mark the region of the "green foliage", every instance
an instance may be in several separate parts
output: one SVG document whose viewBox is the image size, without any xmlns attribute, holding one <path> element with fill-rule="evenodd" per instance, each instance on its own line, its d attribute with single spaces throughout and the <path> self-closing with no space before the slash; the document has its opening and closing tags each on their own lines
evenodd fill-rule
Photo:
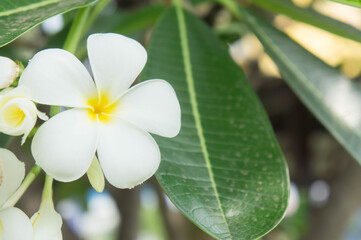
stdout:
<svg viewBox="0 0 361 240">
<path fill-rule="evenodd" d="M 262 43 L 266 51 L 276 63 L 282 75 L 288 84 L 304 103 L 346 149 L 361 163 L 361 115 L 359 110 L 361 107 L 361 90 L 359 86 L 333 68 L 323 62 L 310 53 L 272 26 L 248 11 L 243 11 L 243 17 L 245 22 L 249 27 L 257 36 Z"/>
<path fill-rule="evenodd" d="M 148 61 L 141 79 L 164 78 L 174 87 L 181 104 L 182 114 L 182 128 L 180 133 L 175 139 L 156 138 L 161 149 L 162 157 L 161 166 L 156 175 L 160 183 L 170 198 L 181 211 L 196 224 L 211 235 L 219 239 L 255 239 L 270 231 L 282 218 L 287 205 L 289 181 L 287 167 L 263 108 L 239 67 L 231 60 L 224 44 L 216 38 L 208 27 L 195 17 L 178 6 L 168 10 L 154 30 L 148 48 Z"/>
<path fill-rule="evenodd" d="M 66 12 L 76 8 L 84 6 L 96 1 L 94 0 L 45 0 L 41 1 L 37 0 L 17 0 L 15 1 L 0 1 L 0 47 L 12 41 L 33 27 L 39 24 L 48 18 L 58 14 Z"/>
<path fill-rule="evenodd" d="M 357 7 L 361 7 L 361 1 L 359 0 L 331 0 L 333 1 L 349 5 Z"/>
<path fill-rule="evenodd" d="M 11 139 L 10 136 L 6 135 L 2 133 L 0 133 L 0 145 L 2 148 L 6 148 L 10 142 Z"/>
<path fill-rule="evenodd" d="M 354 27 L 336 20 L 318 13 L 311 9 L 308 9 L 297 7 L 289 0 L 250 0 L 251 2 L 271 11 L 275 13 L 282 14 L 286 15 L 296 20 L 309 24 L 327 31 L 356 41 L 361 42 L 361 31 L 360 31 Z"/>
<path fill-rule="evenodd" d="M 76 27 L 74 32 L 79 34 L 80 47 L 76 41 L 77 54 L 82 60 L 86 55 L 86 37 L 91 32 L 115 32 L 135 36 L 144 36 L 147 28 L 152 26 L 165 11 L 152 33 L 148 48 L 148 62 L 141 76 L 142 80 L 161 78 L 169 81 L 174 88 L 181 103 L 182 115 L 182 129 L 177 137 L 170 139 L 155 136 L 162 152 L 162 163 L 156 175 L 159 182 L 173 203 L 192 221 L 206 232 L 218 239 L 257 239 L 273 229 L 282 219 L 287 206 L 289 186 L 288 168 L 266 115 L 259 100 L 239 67 L 233 62 L 228 53 L 226 44 L 215 36 L 210 28 L 197 18 L 183 9 L 179 1 L 172 1 L 174 6 L 166 10 L 165 6 L 155 4 L 143 5 L 139 3 L 133 12 L 121 11 L 94 19 L 108 1 L 104 0 L 101 7 L 87 9 L 87 15 L 83 15 L 83 32 Z M 265 50 L 277 65 L 286 82 L 310 110 L 347 150 L 361 163 L 361 93 L 360 87 L 337 70 L 324 63 L 260 17 L 232 0 L 189 0 L 197 9 L 197 4 L 207 2 L 211 5 L 217 2 L 227 7 L 236 18 L 229 21 L 228 29 L 221 31 L 223 39 L 229 39 L 232 34 L 240 32 L 245 24 L 259 38 Z M 51 16 L 90 4 L 97 0 L 19 0 L 15 1 L 0 1 L 0 46 L 7 44 Z M 311 10 L 297 7 L 289 0 L 247 0 L 245 6 L 258 6 L 257 10 L 268 10 L 277 14 L 283 14 L 302 22 L 352 40 L 361 42 L 361 31 L 351 26 Z M 89 182 L 83 179 L 74 183 L 56 185 L 57 197 L 68 197 L 78 193 L 85 204 L 85 192 Z M 305 230 L 307 216 L 302 214 L 300 222 L 290 220 L 281 226 L 294 232 L 287 235 L 301 236 Z M 47 46 L 61 46 L 69 29 L 68 25 L 62 32 L 54 36 Z M 158 212 L 148 212 L 145 217 L 146 225 L 157 231 Z M 360 0 L 334 0 L 353 6 L 361 7 Z M 10 137 L 0 134 L 0 144 L 6 145 Z M 96 174 L 101 174 L 100 166 L 96 166 Z M 104 188 L 102 180 L 99 189 Z M 69 42 L 74 43 L 74 38 L 70 38 Z"/>
</svg>

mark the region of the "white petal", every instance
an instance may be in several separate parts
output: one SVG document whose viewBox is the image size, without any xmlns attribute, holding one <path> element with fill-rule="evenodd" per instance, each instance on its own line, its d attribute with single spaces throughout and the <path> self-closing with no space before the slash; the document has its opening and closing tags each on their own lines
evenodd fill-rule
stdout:
<svg viewBox="0 0 361 240">
<path fill-rule="evenodd" d="M 89 118 L 87 110 L 75 109 L 71 109 L 58 114 L 43 124 L 36 133 L 32 142 L 32 153 L 37 164 L 44 169 L 45 172 L 57 180 L 66 182 L 75 180 L 82 176 L 86 172 L 90 165 L 94 156 L 97 142 L 97 123 Z"/>
<path fill-rule="evenodd" d="M 0 210 L 0 238 L 4 240 L 32 240 L 32 226 L 30 221 L 26 214 L 19 209 L 14 207 L 11 207 Z"/>
<path fill-rule="evenodd" d="M 37 111 L 37 114 L 40 119 L 44 121 L 47 121 L 49 118 L 46 114 L 40 111 Z"/>
<path fill-rule="evenodd" d="M 10 86 L 18 76 L 19 72 L 19 67 L 15 62 L 10 59 L 9 58 L 0 56 L 0 89 L 5 88 Z"/>
<path fill-rule="evenodd" d="M 39 103 L 50 105 L 57 105 L 71 107 L 82 107 L 86 106 L 88 98 L 96 95 L 96 88 L 92 79 L 86 69 L 76 57 L 67 51 L 60 49 L 48 49 L 39 52 L 32 58 L 22 74 L 19 81 L 19 86 L 25 86 L 30 89 L 33 100 Z"/>
<path fill-rule="evenodd" d="M 30 132 L 33 128 L 36 122 L 37 118 L 37 110 L 35 104 L 31 101 L 24 98 L 16 98 L 7 102 L 0 110 L 0 131 L 6 134 L 14 136 L 18 136 L 24 134 L 22 144 Z"/>
<path fill-rule="evenodd" d="M 118 34 L 110 33 L 105 34 L 94 34 L 89 36 L 87 44 L 89 58 L 94 78 L 98 88 L 100 91 L 105 92 L 110 95 L 112 100 L 118 97 L 132 84 L 143 68 L 147 59 L 147 54 L 143 46 L 133 39 Z"/>
<path fill-rule="evenodd" d="M 15 192 L 22 182 L 24 178 L 25 174 L 25 168 L 24 163 L 19 161 L 15 155 L 10 151 L 6 149 L 0 148 L 0 167 L 2 172 L 2 176 L 0 188 L 0 208 L 8 198 Z"/>
<path fill-rule="evenodd" d="M 0 131 L 1 131 L 9 135 L 17 136 L 28 132 L 32 129 L 35 124 L 37 117 L 37 110 L 35 105 L 30 99 L 30 94 L 27 88 L 22 87 L 18 87 L 13 89 L 9 88 L 1 92 L 0 97 Z"/>
<path fill-rule="evenodd" d="M 119 101 L 117 112 L 117 116 L 128 121 L 149 132 L 166 137 L 174 137 L 179 133 L 181 125 L 181 118 L 180 105 L 174 90 L 170 84 L 163 80 L 150 80 L 141 83 L 131 88 Z"/>
<path fill-rule="evenodd" d="M 33 227 L 33 240 L 55 240 L 62 239 L 61 229 L 62 223 L 62 219 L 60 215 L 55 211 L 54 206 L 52 201 L 49 197 L 42 205 L 40 210 L 32 216 L 31 220 Z"/>
<path fill-rule="evenodd" d="M 38 116 L 44 120 L 48 118 L 45 114 L 38 111 L 35 105 L 31 100 L 30 95 L 30 90 L 23 86 L 21 86 L 13 89 L 9 88 L 4 90 L 0 93 L 0 131 L 6 134 L 16 136 L 24 134 L 21 144 L 23 144 L 26 138 L 35 125 Z"/>
<path fill-rule="evenodd" d="M 110 183 L 116 187 L 121 188 L 131 188 L 143 182 L 153 175 L 158 168 L 160 161 L 160 154 L 158 146 L 152 137 L 146 132 L 124 121 L 116 119 L 110 123 L 101 125 L 99 129 L 99 139 L 97 151 L 99 160 L 105 176 Z"/>
<path fill-rule="evenodd" d="M 8 101 L 14 98 L 24 98 L 30 100 L 31 100 L 31 94 L 30 89 L 24 86 L 19 86 L 15 88 L 10 87 L 2 90 L 0 93 L 0 106 L 1 106 Z"/>
</svg>

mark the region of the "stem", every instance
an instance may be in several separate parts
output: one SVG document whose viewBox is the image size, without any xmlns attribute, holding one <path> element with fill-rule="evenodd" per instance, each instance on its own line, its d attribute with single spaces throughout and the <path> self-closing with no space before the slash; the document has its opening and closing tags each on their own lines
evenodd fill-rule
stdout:
<svg viewBox="0 0 361 240">
<path fill-rule="evenodd" d="M 50 176 L 46 174 L 45 182 L 43 190 L 42 199 L 40 208 L 42 207 L 45 202 L 49 199 L 52 201 L 52 190 L 53 178 Z"/>
<path fill-rule="evenodd" d="M 74 54 L 75 54 L 78 45 L 85 31 L 85 28 L 87 24 L 87 20 L 90 12 L 90 7 L 84 7 L 86 8 L 81 8 L 78 12 L 74 20 L 65 42 L 63 48 L 64 49 Z"/>
<path fill-rule="evenodd" d="M 3 208 L 7 207 L 11 207 L 14 206 L 25 192 L 29 186 L 34 180 L 40 172 L 41 170 L 41 168 L 37 165 L 33 167 L 27 175 L 24 180 L 20 186 L 12 196 L 7 200 L 3 206 Z"/>
<path fill-rule="evenodd" d="M 234 0 L 217 0 L 218 2 L 226 8 L 239 20 L 243 19 L 242 18 L 242 15 L 238 5 Z"/>
<path fill-rule="evenodd" d="M 182 5 L 181 0 L 172 0 L 172 2 L 171 0 L 172 4 L 178 7 L 181 7 Z"/>
<path fill-rule="evenodd" d="M 92 11 L 88 18 L 88 20 L 84 28 L 85 31 L 84 32 L 88 30 L 92 24 L 96 19 L 100 13 L 104 8 L 110 1 L 111 0 L 100 0 L 95 6 Z"/>
</svg>

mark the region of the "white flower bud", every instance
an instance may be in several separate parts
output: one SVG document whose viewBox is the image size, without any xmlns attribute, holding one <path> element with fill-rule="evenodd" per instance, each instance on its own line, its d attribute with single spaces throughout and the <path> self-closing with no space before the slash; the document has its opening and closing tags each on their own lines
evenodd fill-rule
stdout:
<svg viewBox="0 0 361 240">
<path fill-rule="evenodd" d="M 22 140 L 22 144 L 24 143 L 26 138 L 34 126 L 38 117 L 46 121 L 48 118 L 45 114 L 38 111 L 35 105 L 31 100 L 29 93 L 25 87 L 18 87 L 13 89 L 7 89 L 3 90 L 0 94 L 0 131 L 6 134 L 14 136 L 18 136 L 24 134 Z"/>
<path fill-rule="evenodd" d="M 9 58 L 0 56 L 0 89 L 8 87 L 13 83 L 18 76 L 19 74 L 19 67 L 15 62 L 10 59 Z"/>
</svg>

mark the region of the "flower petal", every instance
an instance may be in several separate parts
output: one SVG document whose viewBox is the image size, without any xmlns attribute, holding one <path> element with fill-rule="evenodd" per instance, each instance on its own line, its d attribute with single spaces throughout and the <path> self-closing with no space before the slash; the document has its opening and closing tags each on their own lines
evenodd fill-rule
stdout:
<svg viewBox="0 0 361 240">
<path fill-rule="evenodd" d="M 32 153 L 37 164 L 44 169 L 45 172 L 57 180 L 67 182 L 72 181 L 79 178 L 86 172 L 90 165 L 94 156 L 97 142 L 97 126 L 96 122 L 92 121 L 88 115 L 87 110 L 75 109 L 71 109 L 58 114 L 43 124 L 36 133 L 32 142 Z"/>
<path fill-rule="evenodd" d="M 55 105 L 71 107 L 86 107 L 88 96 L 95 96 L 96 92 L 96 87 L 90 75 L 80 61 L 73 54 L 61 49 L 48 49 L 39 52 L 32 58 L 22 74 L 19 81 L 19 86 L 25 86 L 30 89 L 33 100 L 39 103 L 50 105 Z"/>
<path fill-rule="evenodd" d="M 158 146 L 152 137 L 146 132 L 120 119 L 114 119 L 111 123 L 99 125 L 99 140 L 97 149 L 98 157 L 106 178 L 113 186 L 120 188 L 131 188 L 145 181 L 155 173 L 160 163 L 160 154 Z"/>
<path fill-rule="evenodd" d="M 24 178 L 25 174 L 25 168 L 24 163 L 19 161 L 15 155 L 10 151 L 6 149 L 0 148 L 0 169 L 2 173 L 2 179 L 0 179 L 1 184 L 0 185 L 0 208 L 8 198 L 15 192 L 22 182 Z"/>
<path fill-rule="evenodd" d="M 11 207 L 0 210 L 0 235 L 1 239 L 8 240 L 32 240 L 32 227 L 31 223 L 29 219 L 25 213 L 19 209 L 14 207 Z"/>
<path fill-rule="evenodd" d="M 37 109 L 34 103 L 28 99 L 22 98 L 15 98 L 6 103 L 0 110 L 0 131 L 6 134 L 14 136 L 18 136 L 24 134 L 21 144 L 23 144 L 26 138 L 35 125 L 37 118 Z"/>
<path fill-rule="evenodd" d="M 62 219 L 60 215 L 55 211 L 53 203 L 50 196 L 43 204 L 38 212 L 32 216 L 31 220 L 33 227 L 33 240 L 55 240 L 62 239 L 61 229 L 62 223 Z"/>
<path fill-rule="evenodd" d="M 174 137 L 179 133 L 181 125 L 180 105 L 174 90 L 170 84 L 163 80 L 148 80 L 137 85 L 128 90 L 124 96 L 123 95 L 119 101 L 118 108 L 116 111 L 117 116 L 128 121 L 149 132 L 166 137 Z"/>
<path fill-rule="evenodd" d="M 19 67 L 15 62 L 10 59 L 6 57 L 0 56 L 0 89 L 5 88 L 10 86 L 18 76 L 19 72 Z"/>
<path fill-rule="evenodd" d="M 87 44 L 89 58 L 95 81 L 99 90 L 110 95 L 112 100 L 114 100 L 127 90 L 131 84 L 132 84 L 143 68 L 147 59 L 147 54 L 143 46 L 135 40 L 118 34 L 110 33 L 105 34 L 93 34 L 89 36 Z"/>
</svg>

